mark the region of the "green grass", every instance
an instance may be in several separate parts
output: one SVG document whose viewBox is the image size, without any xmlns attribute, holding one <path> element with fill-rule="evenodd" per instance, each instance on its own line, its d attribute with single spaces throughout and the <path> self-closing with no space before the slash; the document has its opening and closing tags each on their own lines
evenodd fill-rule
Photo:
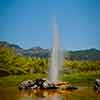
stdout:
<svg viewBox="0 0 100 100">
<path fill-rule="evenodd" d="M 94 83 L 96 78 L 100 78 L 100 72 L 96 73 L 97 72 L 78 72 L 80 73 L 76 73 L 66 74 L 62 75 L 61 78 L 63 81 L 69 81 L 71 83 L 79 83 L 83 85 L 93 85 Z"/>
<path fill-rule="evenodd" d="M 21 82 L 25 80 L 29 80 L 30 79 L 34 80 L 38 78 L 45 77 L 47 76 L 43 74 L 41 74 L 37 73 L 39 74 L 35 74 L 21 75 L 14 75 L 5 77 L 1 77 L 0 80 L 0 87 L 15 87 Z"/>
<path fill-rule="evenodd" d="M 89 86 L 93 85 L 94 82 L 97 77 L 97 76 L 100 76 L 100 72 L 96 73 L 97 72 L 78 72 L 78 73 L 64 74 L 61 75 L 63 76 L 59 77 L 64 81 L 68 81 L 73 84 L 74 82 L 74 84 L 77 83 L 84 85 L 91 85 Z M 0 87 L 17 87 L 18 84 L 22 81 L 30 79 L 34 80 L 38 78 L 48 77 L 47 76 L 46 74 L 41 74 L 37 73 L 39 74 L 35 74 L 21 75 L 15 75 L 11 76 L 3 77 L 0 78 Z M 100 77 L 98 77 L 99 79 Z"/>
</svg>

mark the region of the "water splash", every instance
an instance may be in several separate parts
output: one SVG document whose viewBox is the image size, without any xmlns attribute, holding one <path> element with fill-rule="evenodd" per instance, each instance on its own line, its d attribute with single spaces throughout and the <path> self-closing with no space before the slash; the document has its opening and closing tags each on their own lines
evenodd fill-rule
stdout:
<svg viewBox="0 0 100 100">
<path fill-rule="evenodd" d="M 49 79 L 50 81 L 54 81 L 55 82 L 59 80 L 58 75 L 59 77 L 59 69 L 61 65 L 61 60 L 62 62 L 61 57 L 62 59 L 61 55 L 60 42 L 59 38 L 59 34 L 57 26 L 56 18 L 55 16 L 53 22 L 54 20 L 53 24 L 54 22 L 53 27 L 53 46 L 51 50 L 51 54 L 49 68 L 49 75 L 48 73 Z"/>
</svg>

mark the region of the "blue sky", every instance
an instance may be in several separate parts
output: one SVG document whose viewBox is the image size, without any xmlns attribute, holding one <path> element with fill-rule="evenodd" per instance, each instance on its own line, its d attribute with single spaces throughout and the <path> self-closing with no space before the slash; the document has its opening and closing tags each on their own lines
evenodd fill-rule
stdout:
<svg viewBox="0 0 100 100">
<path fill-rule="evenodd" d="M 91 48 L 95 48 L 100 49 L 100 23 L 100 0 L 0 0 L 0 40 L 6 41 L 17 44 L 24 48 L 28 48 L 36 46 L 39 46 L 45 48 L 51 48 L 52 38 L 52 32 L 53 20 L 52 22 L 53 16 L 57 17 L 58 28 L 60 33 L 61 46 L 63 49 L 70 50 L 75 50 Z"/>
</svg>

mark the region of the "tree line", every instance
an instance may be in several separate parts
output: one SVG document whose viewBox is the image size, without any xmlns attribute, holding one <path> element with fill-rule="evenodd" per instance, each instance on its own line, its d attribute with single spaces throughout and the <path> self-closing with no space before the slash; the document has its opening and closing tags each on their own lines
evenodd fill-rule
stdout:
<svg viewBox="0 0 100 100">
<path fill-rule="evenodd" d="M 48 70 L 48 58 L 32 57 L 20 55 L 16 54 L 15 50 L 10 48 L 2 47 L 0 47 L 0 76 L 14 75 L 27 74 L 38 73 L 42 73 L 47 74 Z M 100 61 L 82 61 L 76 60 L 70 61 L 72 60 L 66 60 L 65 58 L 64 62 L 63 67 L 64 70 L 69 68 L 71 70 L 76 70 L 78 72 L 85 71 L 83 72 L 92 71 L 100 71 Z"/>
</svg>

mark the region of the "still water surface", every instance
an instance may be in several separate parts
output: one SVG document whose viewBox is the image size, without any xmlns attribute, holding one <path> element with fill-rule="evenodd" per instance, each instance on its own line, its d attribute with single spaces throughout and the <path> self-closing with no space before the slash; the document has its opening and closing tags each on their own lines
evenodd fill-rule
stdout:
<svg viewBox="0 0 100 100">
<path fill-rule="evenodd" d="M 19 91 L 18 89 L 14 88 L 1 88 L 0 91 L 0 100 L 100 100 L 100 93 L 97 93 L 97 92 L 92 89 L 94 88 L 88 87 L 79 87 L 79 89 L 74 91 L 57 90 L 48 90 L 50 91 L 44 90 L 29 90 L 25 91 L 27 90 Z"/>
</svg>

